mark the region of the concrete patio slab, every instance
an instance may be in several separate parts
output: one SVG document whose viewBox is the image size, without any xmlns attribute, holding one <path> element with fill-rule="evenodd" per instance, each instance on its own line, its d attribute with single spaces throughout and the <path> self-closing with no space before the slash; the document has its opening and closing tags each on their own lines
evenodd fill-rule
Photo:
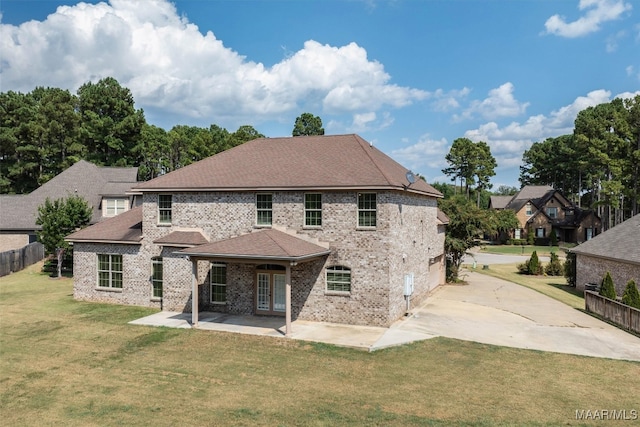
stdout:
<svg viewBox="0 0 640 427">
<path fill-rule="evenodd" d="M 640 338 L 626 332 L 537 292 L 522 286 L 471 271 L 467 276 L 468 286 L 447 285 L 439 287 L 422 306 L 413 309 L 411 315 L 398 321 L 388 328 L 349 325 L 297 320 L 292 323 L 291 339 L 318 342 L 372 351 L 440 336 L 501 346 L 615 359 L 640 361 Z M 285 323 L 283 317 L 239 316 L 217 313 L 202 312 L 199 317 L 198 329 L 271 336 L 285 338 Z M 187 313 L 160 312 L 135 321 L 131 324 L 185 328 L 191 328 L 191 315 Z"/>
</svg>

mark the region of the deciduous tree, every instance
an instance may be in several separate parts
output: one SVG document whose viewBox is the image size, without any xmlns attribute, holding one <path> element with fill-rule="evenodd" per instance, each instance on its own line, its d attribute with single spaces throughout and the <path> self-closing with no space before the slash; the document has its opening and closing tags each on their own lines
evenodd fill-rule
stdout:
<svg viewBox="0 0 640 427">
<path fill-rule="evenodd" d="M 292 133 L 292 136 L 324 135 L 324 130 L 321 118 L 310 113 L 303 113 L 301 116 L 297 117 L 294 126 Z"/>
</svg>

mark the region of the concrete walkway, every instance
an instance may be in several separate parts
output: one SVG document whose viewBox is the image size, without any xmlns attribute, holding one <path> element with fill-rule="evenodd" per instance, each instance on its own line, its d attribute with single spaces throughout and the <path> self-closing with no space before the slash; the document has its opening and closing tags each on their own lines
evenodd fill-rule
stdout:
<svg viewBox="0 0 640 427">
<path fill-rule="evenodd" d="M 525 287 L 478 273 L 472 272 L 467 275 L 468 285 L 448 285 L 438 288 L 422 306 L 414 309 L 411 316 L 398 321 L 389 328 L 368 327 L 297 320 L 292 323 L 292 339 L 320 342 L 372 351 L 440 336 L 495 345 L 606 358 L 640 361 L 640 339 L 619 329 L 539 293 Z M 284 319 L 271 317 L 237 316 L 215 313 L 200 313 L 199 329 L 284 337 Z M 190 328 L 190 313 L 161 312 L 132 322 L 132 324 Z"/>
</svg>

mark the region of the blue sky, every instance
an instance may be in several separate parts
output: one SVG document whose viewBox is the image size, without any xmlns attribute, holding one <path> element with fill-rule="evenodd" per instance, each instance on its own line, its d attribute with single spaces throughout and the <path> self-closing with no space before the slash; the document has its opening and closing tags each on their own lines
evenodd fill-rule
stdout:
<svg viewBox="0 0 640 427">
<path fill-rule="evenodd" d="M 640 93 L 640 5 L 629 0 L 316 0 L 220 0 L 76 2 L 72 0 L 2 0 L 0 7 L 0 89 L 27 92 L 38 86 L 62 87 L 74 92 L 85 82 L 111 76 L 132 91 L 138 108 L 143 108 L 148 122 L 169 129 L 178 123 L 206 127 L 213 123 L 232 131 L 247 123 L 269 137 L 290 136 L 295 118 L 306 111 L 321 117 L 327 134 L 357 133 L 404 165 L 430 181 L 450 182 L 441 172 L 452 141 L 461 137 L 488 142 L 498 165 L 492 184 L 517 186 L 522 153 L 534 142 L 572 132 L 575 115 L 585 107 Z"/>
</svg>

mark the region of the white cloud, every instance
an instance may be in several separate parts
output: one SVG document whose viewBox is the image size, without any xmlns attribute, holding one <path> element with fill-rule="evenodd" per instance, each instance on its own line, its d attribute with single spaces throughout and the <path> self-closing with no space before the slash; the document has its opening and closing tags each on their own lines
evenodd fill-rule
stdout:
<svg viewBox="0 0 640 427">
<path fill-rule="evenodd" d="M 510 81 L 500 86 L 489 91 L 488 97 L 481 101 L 477 100 L 472 101 L 469 107 L 463 112 L 461 116 L 454 115 L 454 120 L 458 121 L 462 119 L 469 119 L 477 115 L 490 120 L 496 119 L 502 117 L 512 117 L 524 114 L 529 104 L 528 102 L 522 103 L 515 99 L 513 95 L 514 90 L 514 86 Z"/>
<path fill-rule="evenodd" d="M 108 3 L 61 6 L 44 21 L 30 21 L 17 26 L 0 24 L 0 48 L 2 55 L 0 66 L 3 89 L 30 91 L 37 85 L 60 87 L 74 91 L 87 81 L 112 76 L 132 91 L 138 106 L 180 117 L 209 119 L 209 123 L 226 119 L 241 124 L 278 118 L 285 112 L 297 114 L 304 108 L 316 110 L 322 108 L 325 113 L 347 112 L 361 114 L 387 108 L 400 108 L 425 99 L 430 95 L 423 90 L 395 85 L 381 63 L 368 59 L 366 50 L 354 43 L 339 47 L 322 44 L 309 39 L 299 51 L 290 54 L 271 68 L 251 61 L 229 48 L 210 31 L 204 34 L 184 17 L 179 16 L 175 6 L 166 0 L 112 0 Z M 366 124 L 366 116 L 355 116 L 354 126 Z M 389 118 L 383 117 L 379 127 Z"/>
<path fill-rule="evenodd" d="M 599 30 L 602 23 L 613 20 L 620 19 L 624 14 L 632 9 L 631 3 L 627 3 L 623 0 L 580 0 L 578 8 L 584 14 L 579 18 L 572 22 L 567 22 L 565 18 L 557 14 L 550 17 L 545 23 L 546 33 L 569 38 L 575 38 L 583 36 Z"/>
<path fill-rule="evenodd" d="M 418 142 L 409 146 L 393 150 L 390 155 L 400 163 L 408 167 L 412 170 L 416 171 L 426 168 L 424 167 L 441 169 L 447 166 L 445 157 L 449 150 L 449 144 L 445 138 L 437 140 L 433 139 L 427 134 L 421 136 Z M 431 181 L 434 177 L 426 177 L 427 181 Z"/>
<path fill-rule="evenodd" d="M 521 164 L 523 152 L 530 147 L 533 142 L 541 141 L 549 137 L 555 137 L 573 132 L 575 120 L 579 112 L 589 107 L 608 102 L 612 99 L 611 92 L 603 90 L 595 90 L 584 96 L 578 97 L 570 104 L 552 112 L 548 115 L 538 115 L 529 117 L 524 123 L 514 122 L 502 127 L 495 122 L 488 122 L 475 129 L 466 131 L 464 136 L 474 141 L 485 141 L 491 146 L 492 155 L 496 158 L 499 168 L 505 168 L 517 166 Z M 615 96 L 626 98 L 634 95 L 631 93 L 625 93 Z"/>
<path fill-rule="evenodd" d="M 459 90 L 453 90 L 446 92 L 441 89 L 438 89 L 431 94 L 433 109 L 438 112 L 447 112 L 459 108 L 460 106 L 459 100 L 466 98 L 471 91 L 469 88 L 465 87 Z"/>
</svg>

